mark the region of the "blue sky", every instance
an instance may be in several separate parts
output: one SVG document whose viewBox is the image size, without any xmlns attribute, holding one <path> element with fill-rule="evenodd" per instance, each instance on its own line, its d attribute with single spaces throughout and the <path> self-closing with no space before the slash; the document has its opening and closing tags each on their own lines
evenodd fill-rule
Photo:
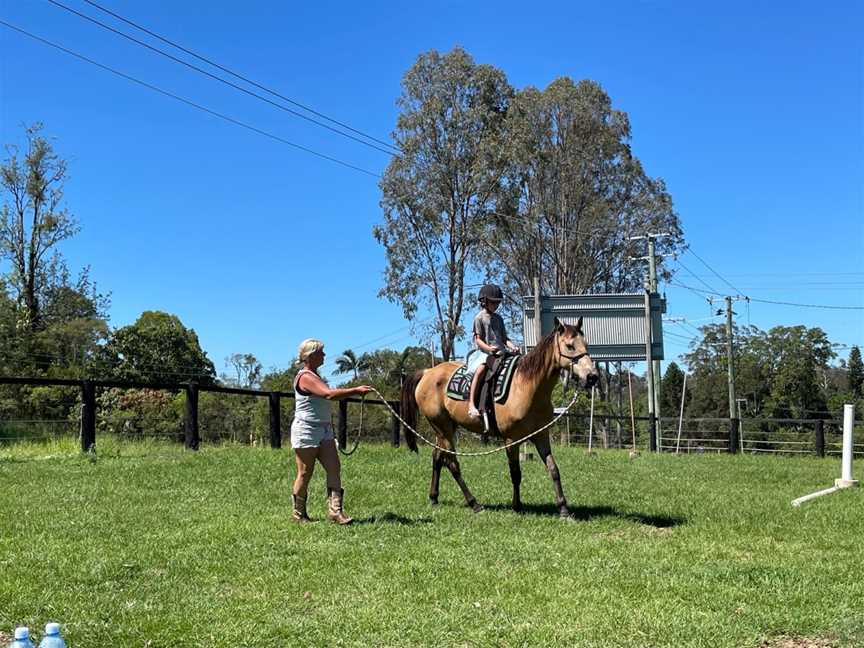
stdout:
<svg viewBox="0 0 864 648">
<path fill-rule="evenodd" d="M 864 127 L 861 35 L 864 16 L 861 3 L 720 3 L 626 2 L 604 3 L 408 3 L 154 2 L 103 0 L 106 7 L 324 113 L 385 140 L 395 125 L 400 78 L 422 51 L 462 46 L 479 62 L 501 67 L 514 87 L 544 87 L 559 75 L 597 80 L 632 121 L 633 149 L 650 175 L 665 179 L 692 250 L 724 279 L 688 252 L 676 264 L 678 283 L 725 294 L 739 292 L 763 300 L 860 307 L 855 311 L 737 303 L 737 322 L 762 327 L 802 324 L 822 327 L 835 343 L 864 345 L 864 221 L 862 206 Z M 296 150 L 194 110 L 0 27 L 0 142 L 21 141 L 21 124 L 42 121 L 71 168 L 66 201 L 84 229 L 62 248 L 72 268 L 89 264 L 100 288 L 112 291 L 111 324 L 122 327 L 145 310 L 168 310 L 196 331 L 219 371 L 230 352 L 252 352 L 268 367 L 286 367 L 303 337 L 323 338 L 331 359 L 346 347 L 362 350 L 415 343 L 398 307 L 378 298 L 385 255 L 370 233 L 381 217 L 376 179 Z M 183 68 L 41 0 L 0 0 L 0 18 L 101 62 L 286 139 L 378 173 L 385 169 L 387 156 L 305 122 Z M 703 295 L 677 286 L 665 286 L 669 316 L 687 318 L 690 324 L 667 323 L 667 360 L 681 354 L 711 310 Z M 62 0 L 77 10 L 110 21 L 80 0 Z"/>
</svg>

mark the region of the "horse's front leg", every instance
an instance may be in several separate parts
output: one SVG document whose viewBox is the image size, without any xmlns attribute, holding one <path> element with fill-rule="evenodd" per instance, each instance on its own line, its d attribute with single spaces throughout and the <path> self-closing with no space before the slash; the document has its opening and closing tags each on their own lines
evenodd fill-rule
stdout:
<svg viewBox="0 0 864 648">
<path fill-rule="evenodd" d="M 562 518 L 569 518 L 570 514 L 564 494 L 561 482 L 559 469 L 551 451 L 551 445 L 548 433 L 537 435 L 532 439 L 539 456 L 544 463 L 550 478 L 553 482 L 556 500 L 556 505 Z"/>
<path fill-rule="evenodd" d="M 520 496 L 520 488 L 522 476 L 519 458 L 519 444 L 508 447 L 506 450 L 509 466 L 510 475 L 513 488 L 512 507 L 513 511 L 519 512 L 523 509 Z"/>
<path fill-rule="evenodd" d="M 429 494 L 430 503 L 434 505 L 438 504 L 440 481 L 440 473 L 444 462 L 442 453 L 436 447 L 432 454 L 432 468 L 433 468 Z"/>
</svg>

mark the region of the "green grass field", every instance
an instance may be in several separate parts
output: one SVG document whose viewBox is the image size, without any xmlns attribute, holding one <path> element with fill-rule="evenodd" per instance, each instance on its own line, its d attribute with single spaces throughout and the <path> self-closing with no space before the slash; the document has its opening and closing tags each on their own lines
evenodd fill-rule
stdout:
<svg viewBox="0 0 864 648">
<path fill-rule="evenodd" d="M 505 458 L 501 455 L 461 461 L 467 482 L 487 510 L 477 515 L 466 508 L 450 474 L 442 474 L 441 505 L 432 508 L 427 502 L 430 462 L 428 448 L 418 456 L 381 445 L 364 445 L 343 463 L 347 511 L 358 523 L 342 529 L 323 520 L 307 526 L 289 522 L 293 459 L 291 451 L 213 446 L 194 453 L 162 444 L 120 445 L 104 440 L 96 460 L 76 453 L 73 444 L 0 446 L 0 634 L 25 623 L 38 635 L 47 620 L 61 621 L 70 648 L 208 646 L 504 646 L 657 647 L 864 646 L 864 495 L 860 489 L 841 492 L 792 509 L 792 498 L 829 486 L 839 474 L 838 459 L 701 455 L 636 457 L 612 450 L 588 457 L 582 448 L 555 449 L 575 520 L 561 522 L 553 505 L 551 484 L 538 461 L 523 464 L 523 515 L 509 511 L 510 487 Z M 310 495 L 310 514 L 324 518 L 324 474 L 319 468 Z"/>
</svg>

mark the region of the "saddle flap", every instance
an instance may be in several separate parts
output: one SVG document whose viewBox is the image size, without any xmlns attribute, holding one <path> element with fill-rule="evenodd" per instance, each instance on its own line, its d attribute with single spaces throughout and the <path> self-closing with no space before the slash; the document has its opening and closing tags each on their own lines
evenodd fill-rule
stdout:
<svg viewBox="0 0 864 648">
<path fill-rule="evenodd" d="M 498 370 L 493 377 L 494 385 L 494 400 L 499 403 L 505 402 L 507 397 L 512 379 L 520 357 L 515 355 L 507 355 L 502 362 Z M 472 381 L 475 372 L 469 372 L 465 363 L 455 370 L 448 381 L 446 393 L 448 397 L 454 400 L 464 401 L 468 400 Z"/>
</svg>

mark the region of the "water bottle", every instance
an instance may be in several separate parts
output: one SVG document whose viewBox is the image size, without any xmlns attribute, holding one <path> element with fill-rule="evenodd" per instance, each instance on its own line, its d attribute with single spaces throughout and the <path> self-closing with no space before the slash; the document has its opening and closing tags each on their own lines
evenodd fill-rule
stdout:
<svg viewBox="0 0 864 648">
<path fill-rule="evenodd" d="M 66 648 L 66 644 L 60 634 L 60 623 L 47 623 L 45 627 L 45 634 L 42 640 L 39 644 L 39 648 Z"/>
<path fill-rule="evenodd" d="M 26 627 L 17 627 L 14 634 L 15 640 L 10 646 L 10 648 L 35 648 L 29 637 L 29 629 Z"/>
</svg>

